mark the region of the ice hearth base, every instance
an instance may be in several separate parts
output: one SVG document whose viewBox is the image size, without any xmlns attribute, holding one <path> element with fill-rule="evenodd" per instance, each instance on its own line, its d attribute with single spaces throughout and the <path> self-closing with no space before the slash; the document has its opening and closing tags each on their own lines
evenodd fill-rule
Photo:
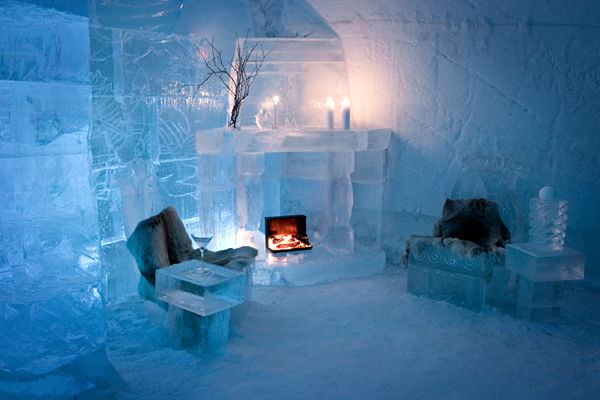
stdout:
<svg viewBox="0 0 600 400">
<path fill-rule="evenodd" d="M 385 267 L 386 261 L 385 253 L 381 251 L 367 252 L 356 252 L 352 254 L 333 254 L 323 247 L 316 247 L 311 250 L 295 252 L 274 254 L 267 252 L 266 261 L 258 261 L 255 265 L 253 276 L 254 285 L 273 286 L 307 286 L 321 284 L 344 278 L 361 278 L 371 276 L 382 272 Z"/>
</svg>

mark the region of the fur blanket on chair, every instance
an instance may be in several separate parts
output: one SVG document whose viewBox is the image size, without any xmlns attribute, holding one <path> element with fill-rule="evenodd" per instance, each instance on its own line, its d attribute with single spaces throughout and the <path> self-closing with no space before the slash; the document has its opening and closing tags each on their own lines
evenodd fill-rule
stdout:
<svg viewBox="0 0 600 400">
<path fill-rule="evenodd" d="M 458 255 L 472 257 L 477 256 L 482 253 L 495 253 L 499 248 L 503 248 L 510 241 L 511 235 L 501 218 L 498 203 L 481 198 L 477 199 L 463 199 L 453 200 L 447 199 L 444 205 L 441 219 L 433 226 L 433 233 L 431 237 L 411 235 L 406 239 L 406 251 L 401 257 L 401 261 L 406 269 L 408 262 L 408 255 L 412 248 L 417 250 L 426 245 L 431 245 L 450 248 Z"/>
<path fill-rule="evenodd" d="M 156 271 L 161 268 L 193 259 L 200 259 L 201 254 L 199 249 L 193 249 L 191 240 L 174 208 L 169 206 L 160 213 L 139 223 L 127 242 L 127 248 L 134 257 L 142 276 L 139 288 L 141 297 L 156 301 L 152 293 L 154 288 Z M 204 256 L 204 261 L 242 271 L 245 267 L 253 263 L 258 252 L 252 247 L 245 246 L 238 248 L 213 252 L 206 249 Z"/>
</svg>

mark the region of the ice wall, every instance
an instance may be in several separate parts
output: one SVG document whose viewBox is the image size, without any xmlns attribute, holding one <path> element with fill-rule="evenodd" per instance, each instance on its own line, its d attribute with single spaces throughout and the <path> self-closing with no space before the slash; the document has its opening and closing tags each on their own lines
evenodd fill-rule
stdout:
<svg viewBox="0 0 600 400">
<path fill-rule="evenodd" d="M 102 249 L 107 261 L 105 272 L 109 301 L 136 292 L 136 268 L 126 250 L 124 226 L 129 224 L 134 227 L 141 220 L 159 212 L 167 205 L 172 205 L 190 229 L 197 229 L 198 217 L 198 196 L 199 182 L 197 177 L 198 159 L 195 150 L 195 125 L 200 123 L 207 127 L 221 126 L 225 116 L 226 99 L 219 89 L 209 85 L 193 102 L 189 102 L 190 84 L 198 81 L 202 70 L 195 45 L 200 43 L 195 38 L 150 31 L 138 31 L 90 26 L 90 65 L 93 87 L 93 132 L 91 138 L 96 190 L 101 225 Z M 140 196 L 142 201 L 130 206 L 131 196 Z M 154 198 L 156 204 L 148 205 L 148 197 Z M 148 180 L 153 178 L 156 183 L 148 187 Z"/>
<path fill-rule="evenodd" d="M 104 348 L 106 330 L 101 289 L 100 245 L 97 210 L 90 181 L 91 165 L 88 145 L 91 117 L 91 89 L 88 65 L 88 22 L 86 18 L 25 4 L 1 1 L 0 9 L 0 193 L 0 397 L 16 399 L 47 395 L 66 397 L 107 387 L 106 381 L 98 372 L 108 364 Z"/>
<path fill-rule="evenodd" d="M 600 79 L 600 3 L 581 0 L 571 2 L 531 0 L 525 1 L 404 1 L 378 0 L 367 3 L 347 0 L 309 0 L 311 4 L 341 38 L 346 58 L 355 123 L 366 126 L 391 126 L 395 133 L 388 155 L 383 228 L 386 248 L 391 261 L 395 261 L 409 233 L 429 234 L 433 222 L 439 217 L 445 198 L 450 197 L 464 159 L 472 155 L 507 158 L 529 171 L 528 178 L 517 180 L 517 193 L 522 211 L 527 209 L 528 200 L 542 187 L 552 184 L 571 205 L 567 244 L 587 253 L 586 274 L 599 266 L 600 214 L 595 206 L 600 195 L 598 176 L 600 139 L 599 132 L 598 86 Z"/>
</svg>

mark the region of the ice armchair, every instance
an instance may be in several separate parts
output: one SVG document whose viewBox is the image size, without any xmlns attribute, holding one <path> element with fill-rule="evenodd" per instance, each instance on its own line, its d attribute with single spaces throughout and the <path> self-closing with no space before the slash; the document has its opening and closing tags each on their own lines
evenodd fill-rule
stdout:
<svg viewBox="0 0 600 400">
<path fill-rule="evenodd" d="M 508 160 L 475 155 L 469 157 L 464 161 L 459 178 L 451 194 L 451 199 L 479 199 L 494 205 L 488 210 L 492 215 L 486 222 L 492 226 L 480 226 L 472 221 L 467 212 L 464 226 L 451 226 L 461 219 L 449 211 L 434 227 L 432 236 L 408 236 L 406 243 L 406 251 L 402 257 L 407 270 L 407 292 L 438 300 L 444 300 L 459 306 L 478 311 L 489 305 L 505 308 L 515 307 L 516 300 L 509 284 L 511 280 L 511 271 L 504 267 L 506 251 L 503 247 L 509 241 L 522 241 L 524 227 L 519 204 L 515 194 L 516 179 L 525 175 L 523 169 Z M 445 217 L 449 229 L 445 232 L 439 227 Z"/>
<path fill-rule="evenodd" d="M 140 296 L 156 303 L 169 311 L 169 331 L 182 335 L 190 329 L 198 335 L 203 335 L 205 344 L 210 341 L 206 335 L 227 338 L 230 319 L 230 308 L 235 307 L 231 311 L 234 323 L 239 323 L 248 308 L 252 298 L 252 285 L 250 267 L 257 254 L 256 248 L 244 247 L 213 252 L 206 250 L 203 259 L 222 277 L 235 278 L 236 284 L 233 289 L 235 301 L 230 301 L 225 313 L 217 317 L 211 315 L 225 310 L 214 310 L 214 312 L 197 312 L 174 301 L 156 288 L 158 271 L 171 271 L 164 274 L 162 283 L 170 286 L 162 291 L 171 289 L 186 294 L 210 289 L 215 284 L 192 280 L 177 275 L 181 268 L 192 268 L 200 257 L 200 251 L 193 249 L 191 241 L 182 222 L 173 207 L 169 206 L 160 213 L 144 220 L 139 223 L 127 241 L 127 247 L 135 259 L 141 274 L 139 286 Z M 202 343 L 202 337 L 198 340 L 192 335 L 185 339 L 179 335 L 179 345 L 190 347 L 197 343 Z M 205 301 L 206 296 L 193 296 L 190 301 L 200 303 Z M 218 340 L 218 347 L 222 353 L 223 340 Z M 213 328 L 213 321 L 218 321 L 217 328 Z M 196 285 L 190 291 L 184 288 Z M 197 319 L 197 315 L 206 319 Z M 203 329 L 197 328 L 204 325 Z M 190 312 L 194 315 L 186 315 Z"/>
<path fill-rule="evenodd" d="M 407 283 L 407 292 L 438 300 L 444 300 L 456 305 L 480 312 L 487 305 L 499 305 L 505 300 L 507 285 L 512 274 L 504 267 L 505 255 L 505 249 L 495 246 L 491 248 L 485 248 L 473 242 L 450 237 L 422 237 L 412 235 L 407 239 L 405 261 L 408 270 Z"/>
</svg>

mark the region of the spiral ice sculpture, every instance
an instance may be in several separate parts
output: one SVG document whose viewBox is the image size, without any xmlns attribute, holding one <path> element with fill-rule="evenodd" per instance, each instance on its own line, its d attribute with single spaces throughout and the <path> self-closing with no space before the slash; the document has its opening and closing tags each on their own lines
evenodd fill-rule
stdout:
<svg viewBox="0 0 600 400">
<path fill-rule="evenodd" d="M 529 242 L 545 250 L 556 251 L 563 251 L 567 218 L 568 201 L 557 199 L 556 191 L 550 187 L 544 187 L 540 192 L 540 198 L 534 198 L 530 200 L 530 219 Z"/>
</svg>

